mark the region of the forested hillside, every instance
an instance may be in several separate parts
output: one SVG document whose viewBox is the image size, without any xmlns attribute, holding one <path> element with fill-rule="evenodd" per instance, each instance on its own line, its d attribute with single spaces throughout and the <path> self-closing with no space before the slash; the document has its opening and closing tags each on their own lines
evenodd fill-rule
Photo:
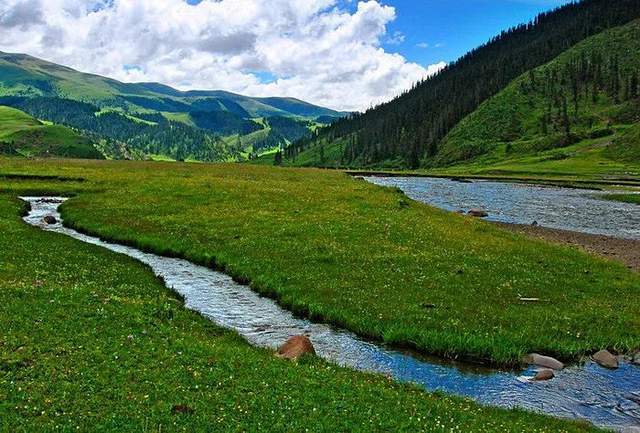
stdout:
<svg viewBox="0 0 640 433">
<path fill-rule="evenodd" d="M 314 138 L 301 140 L 286 150 L 284 158 L 288 164 L 307 165 L 366 167 L 370 166 L 415 167 L 453 161 L 452 158 L 441 158 L 444 139 L 459 122 L 478 108 L 482 103 L 502 90 L 512 81 L 524 73 L 550 61 L 581 41 L 604 30 L 626 24 L 640 16 L 640 3 L 636 0 L 584 0 L 541 15 L 532 22 L 504 32 L 484 45 L 472 51 L 433 77 L 417 84 L 414 88 L 392 101 L 363 113 L 350 116 L 321 131 Z"/>
<path fill-rule="evenodd" d="M 222 91 L 181 91 L 156 83 L 123 83 L 104 77 L 82 73 L 66 67 L 21 54 L 0 53 L 0 104 L 17 108 L 35 117 L 77 129 L 94 138 L 105 155 L 112 158 L 167 158 L 180 160 L 219 161 L 238 160 L 267 148 L 278 148 L 311 133 L 311 128 L 319 117 L 326 124 L 344 114 L 290 98 L 253 98 Z"/>
<path fill-rule="evenodd" d="M 94 142 L 88 138 L 71 129 L 62 126 L 45 124 L 19 110 L 0 105 L 0 154 L 9 155 L 18 155 L 30 157 L 44 157 L 51 156 L 79 158 L 101 159 L 102 155 L 94 146 Z"/>
<path fill-rule="evenodd" d="M 640 19 L 624 26 L 607 31 L 586 40 L 566 52 L 550 63 L 532 70 L 518 78 L 503 91 L 483 104 L 473 113 L 458 124 L 443 141 L 442 145 L 432 161 L 436 166 L 473 159 L 491 153 L 508 157 L 519 154 L 533 153 L 569 146 L 583 141 L 607 138 L 606 143 L 631 125 L 640 122 Z"/>
</svg>

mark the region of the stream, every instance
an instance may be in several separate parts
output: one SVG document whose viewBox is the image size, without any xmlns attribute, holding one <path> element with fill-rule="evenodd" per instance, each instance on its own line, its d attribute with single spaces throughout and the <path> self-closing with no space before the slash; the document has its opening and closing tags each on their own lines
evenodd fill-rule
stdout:
<svg viewBox="0 0 640 433">
<path fill-rule="evenodd" d="M 409 198 L 449 211 L 467 211 L 473 208 L 485 209 L 489 215 L 488 220 L 516 224 L 531 224 L 535 221 L 541 226 L 551 228 L 630 239 L 640 239 L 640 205 L 606 200 L 598 197 L 607 194 L 601 191 L 529 184 L 491 181 L 461 181 L 442 178 L 394 177 L 382 177 L 368 176 L 366 180 L 377 185 L 400 188 Z"/>
<path fill-rule="evenodd" d="M 510 408 L 516 407 L 563 418 L 587 420 L 598 426 L 621 431 L 628 426 L 640 426 L 640 368 L 625 362 L 616 370 L 607 370 L 588 360 L 585 364 L 572 366 L 558 372 L 555 379 L 545 382 L 530 382 L 526 379 L 536 374 L 534 367 L 521 372 L 494 370 L 451 363 L 397 350 L 364 340 L 349 332 L 296 317 L 269 298 L 262 297 L 225 274 L 180 259 L 163 257 L 143 252 L 131 247 L 106 242 L 64 227 L 58 209 L 64 198 L 23 197 L 32 207 L 24 222 L 43 230 L 55 232 L 129 256 L 149 266 L 156 275 L 162 278 L 167 286 L 184 296 L 186 307 L 199 312 L 220 326 L 236 331 L 251 344 L 259 347 L 275 349 L 292 336 L 305 334 L 311 339 L 319 356 L 331 362 L 350 368 L 389 375 L 399 381 L 415 383 L 430 391 L 436 390 L 470 398 L 482 404 Z M 57 224 L 45 224 L 42 219 L 49 214 L 57 219 Z"/>
</svg>

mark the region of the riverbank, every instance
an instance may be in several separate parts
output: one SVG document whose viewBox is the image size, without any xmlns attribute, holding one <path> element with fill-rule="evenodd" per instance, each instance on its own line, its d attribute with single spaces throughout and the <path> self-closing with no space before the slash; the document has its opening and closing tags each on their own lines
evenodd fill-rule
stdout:
<svg viewBox="0 0 640 433">
<path fill-rule="evenodd" d="M 495 223 L 505 229 L 521 234 L 549 241 L 553 243 L 575 247 L 579 248 L 593 254 L 604 258 L 621 262 L 630 269 L 640 273 L 640 240 L 623 239 L 599 235 L 595 235 L 564 230 L 554 229 L 537 226 L 500 223 Z"/>
<path fill-rule="evenodd" d="M 174 431 L 300 431 L 323 432 L 329 431 L 524 432 L 597 432 L 586 424 L 559 420 L 524 412 L 485 408 L 458 398 L 425 392 L 413 386 L 396 384 L 381 376 L 358 373 L 308 357 L 295 364 L 276 358 L 272 352 L 253 348 L 233 333 L 219 328 L 201 316 L 182 307 L 182 299 L 164 287 L 146 267 L 129 258 L 57 234 L 45 233 L 20 221 L 21 203 L 5 194 L 0 194 L 0 324 L 0 431 L 51 431 L 109 432 Z"/>
<path fill-rule="evenodd" d="M 519 377 L 516 371 L 484 369 L 466 364 L 444 362 L 440 359 L 428 360 L 418 354 L 394 350 L 371 341 L 365 341 L 350 333 L 325 324 L 311 322 L 279 307 L 273 300 L 258 295 L 248 287 L 238 283 L 222 273 L 181 260 L 142 252 L 134 248 L 101 241 L 57 224 L 48 224 L 42 219 L 50 215 L 57 221 L 62 221 L 57 209 L 61 201 L 30 198 L 31 209 L 24 222 L 47 231 L 52 231 L 132 257 L 149 266 L 165 285 L 182 296 L 187 307 L 202 314 L 216 324 L 235 331 L 254 346 L 275 350 L 293 335 L 306 335 L 314 345 L 316 355 L 326 360 L 355 370 L 379 373 L 391 379 L 424 387 L 428 391 L 436 390 L 468 398 L 481 404 L 509 409 L 515 407 L 562 418 L 583 419 L 603 428 L 619 429 L 636 423 L 633 406 L 627 409 L 629 398 L 640 386 L 637 367 L 623 363 L 615 370 L 606 370 L 589 363 L 569 366 L 557 374 L 550 383 L 522 385 L 525 376 L 535 374 L 537 369 L 530 367 Z M 606 409 L 615 401 L 621 402 L 620 410 L 613 414 Z M 584 389 L 593 394 L 585 399 Z"/>
<path fill-rule="evenodd" d="M 179 257 L 222 270 L 298 314 L 338 325 L 365 337 L 445 357 L 501 365 L 519 365 L 522 355 L 535 349 L 570 362 L 605 348 L 622 353 L 632 353 L 638 349 L 638 335 L 628 330 L 640 329 L 637 300 L 634 296 L 640 277 L 617 264 L 601 261 L 585 254 L 509 233 L 490 224 L 437 210 L 408 200 L 399 192 L 356 181 L 338 172 L 231 165 L 203 165 L 127 162 L 29 161 L 28 166 L 12 160 L 11 172 L 85 177 L 83 184 L 64 183 L 63 187 L 80 194 L 62 207 L 65 222 L 84 232 L 166 256 Z M 540 306 L 524 305 L 519 300 L 522 296 L 550 299 L 550 303 Z M 43 188 L 38 181 L 23 180 L 8 184 L 8 188 Z"/>
<path fill-rule="evenodd" d="M 609 200 L 635 204 L 640 205 L 640 193 L 632 194 L 623 194 L 617 193 L 619 194 L 608 194 L 602 197 L 607 200 Z"/>
<path fill-rule="evenodd" d="M 625 177 L 606 179 L 579 177 L 571 176 L 563 177 L 555 175 L 540 175 L 520 173 L 491 174 L 462 174 L 420 171 L 409 171 L 401 170 L 397 171 L 377 170 L 370 171 L 364 170 L 345 170 L 346 173 L 352 176 L 397 177 L 436 178 L 464 181 L 482 180 L 532 184 L 550 186 L 557 186 L 566 188 L 587 189 L 608 189 L 618 187 L 624 187 L 635 188 L 640 187 L 640 178 L 625 178 Z"/>
</svg>

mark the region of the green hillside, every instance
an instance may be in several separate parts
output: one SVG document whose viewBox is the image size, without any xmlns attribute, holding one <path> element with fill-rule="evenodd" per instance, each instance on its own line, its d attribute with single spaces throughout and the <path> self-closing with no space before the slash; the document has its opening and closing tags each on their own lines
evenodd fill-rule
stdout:
<svg viewBox="0 0 640 433">
<path fill-rule="evenodd" d="M 501 92 L 518 77 L 553 60 L 577 44 L 606 30 L 625 25 L 640 17 L 640 3 L 635 0 L 585 0 L 570 3 L 557 9 L 540 15 L 530 22 L 505 31 L 446 67 L 443 71 L 413 87 L 392 101 L 335 122 L 316 136 L 296 142 L 283 155 L 289 164 L 311 164 L 316 166 L 378 168 L 426 168 L 456 162 L 461 158 L 467 159 L 481 153 L 474 149 L 457 150 L 448 142 L 455 127 L 488 100 Z M 499 114 L 510 116 L 506 105 Z M 600 60 L 603 67 L 610 60 L 608 56 Z M 629 57 L 637 55 L 637 50 L 628 52 Z M 491 121 L 504 122 L 491 117 Z M 510 141 L 513 136 L 504 136 Z"/>
<path fill-rule="evenodd" d="M 23 112 L 9 107 L 0 106 L 0 153 L 33 157 L 54 156 L 74 158 L 103 159 L 102 155 L 94 146 L 91 140 L 69 128 L 58 125 L 50 125 L 44 124 Z"/>
<path fill-rule="evenodd" d="M 553 61 L 523 75 L 510 84 L 506 89 L 480 106 L 478 110 L 463 120 L 449 133 L 434 160 L 433 165 L 443 165 L 485 157 L 485 162 L 510 158 L 574 146 L 568 153 L 556 152 L 558 159 L 570 158 L 576 144 L 600 148 L 602 158 L 640 162 L 637 158 L 637 134 L 626 133 L 628 128 L 640 122 L 640 107 L 638 74 L 640 70 L 640 20 L 625 26 L 608 31 L 588 39 L 569 50 Z M 636 148 L 635 154 L 629 146 Z"/>
<path fill-rule="evenodd" d="M 321 118 L 324 122 L 341 117 L 342 113 L 290 98 L 253 98 L 222 91 L 180 91 L 158 83 L 123 83 L 112 79 L 85 73 L 22 54 L 0 53 L 0 105 L 12 106 L 35 117 L 88 132 L 108 142 L 107 147 L 111 149 L 128 148 L 128 152 L 107 152 L 113 157 L 160 157 L 168 159 L 211 161 L 225 161 L 241 159 L 254 150 L 241 143 L 246 135 L 247 141 L 253 142 L 263 128 L 268 141 L 259 144 L 259 148 L 283 146 L 303 136 L 286 125 L 276 132 L 265 129 L 269 118 L 275 118 L 274 123 L 282 123 L 278 119 L 287 118 L 289 122 L 300 122 L 306 125 Z M 267 119 L 267 123 L 255 123 L 256 118 Z M 304 134 L 312 133 L 309 127 Z"/>
<path fill-rule="evenodd" d="M 146 110 L 176 112 L 195 111 L 226 111 L 238 114 L 242 117 L 257 117 L 279 115 L 314 118 L 321 116 L 340 117 L 343 113 L 290 98 L 254 98 L 223 91 L 201 91 L 197 90 L 183 92 L 158 83 L 124 83 L 104 77 L 80 72 L 70 68 L 25 55 L 0 52 L 0 96 L 34 96 L 57 97 L 88 102 L 99 106 L 118 107 L 126 111 Z"/>
<path fill-rule="evenodd" d="M 578 177 L 594 179 L 640 178 L 640 19 L 622 26 L 608 30 L 584 40 L 548 63 L 525 73 L 513 81 L 502 91 L 482 104 L 448 133 L 432 157 L 424 156 L 420 165 L 432 172 L 443 174 Z M 357 138 L 350 136 L 319 140 L 301 152 L 288 151 L 281 165 L 294 166 L 332 165 L 344 158 L 344 150 L 353 145 Z M 376 164 L 376 168 L 396 168 L 403 165 L 404 160 L 395 158 Z"/>
</svg>

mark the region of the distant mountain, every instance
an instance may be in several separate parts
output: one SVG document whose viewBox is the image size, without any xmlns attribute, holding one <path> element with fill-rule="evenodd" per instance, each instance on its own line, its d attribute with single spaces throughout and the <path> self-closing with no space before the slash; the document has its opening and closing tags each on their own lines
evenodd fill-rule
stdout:
<svg viewBox="0 0 640 433">
<path fill-rule="evenodd" d="M 269 146 L 281 146 L 301 137 L 297 131 L 293 136 L 286 133 L 292 128 L 279 131 L 261 119 L 277 117 L 308 127 L 344 116 L 346 114 L 290 98 L 254 98 L 223 91 L 181 91 L 159 83 L 124 83 L 105 77 L 81 72 L 23 54 L 0 53 L 0 104 L 18 108 L 38 118 L 82 130 L 98 139 L 111 141 L 108 148 L 129 147 L 128 155 L 211 161 L 239 159 Z M 110 157 L 123 157 L 117 152 L 111 152 Z M 243 143 L 242 136 L 252 137 Z M 264 134 L 254 134 L 263 130 Z"/>
<path fill-rule="evenodd" d="M 195 90 L 183 92 L 159 83 L 124 83 L 97 75 L 82 73 L 70 68 L 52 63 L 23 54 L 12 54 L 0 52 L 0 95 L 60 97 L 92 103 L 98 106 L 117 107 L 131 111 L 152 106 L 171 112 L 183 112 L 195 104 L 206 102 L 211 108 L 217 103 L 216 109 L 234 112 L 239 105 L 249 117 L 265 117 L 273 115 L 305 117 L 310 119 L 322 116 L 341 117 L 344 113 L 310 104 L 293 98 L 254 98 L 217 90 L 209 91 Z"/>
<path fill-rule="evenodd" d="M 18 155 L 30 157 L 59 157 L 97 159 L 104 158 L 90 139 L 67 127 L 56 125 L 46 125 L 23 112 L 12 108 L 0 106 L 0 154 L 11 155 Z"/>
<path fill-rule="evenodd" d="M 456 162 L 456 158 L 468 157 L 463 151 L 456 152 L 448 136 L 461 121 L 478 109 L 482 103 L 499 93 L 519 76 L 552 60 L 579 42 L 608 29 L 624 25 L 640 17 L 640 0 L 581 0 L 541 15 L 531 22 L 503 32 L 484 45 L 470 52 L 438 74 L 418 84 L 396 99 L 360 114 L 356 114 L 335 122 L 316 136 L 303 139 L 288 148 L 283 156 L 285 164 L 322 166 L 415 168 Z"/>
</svg>

